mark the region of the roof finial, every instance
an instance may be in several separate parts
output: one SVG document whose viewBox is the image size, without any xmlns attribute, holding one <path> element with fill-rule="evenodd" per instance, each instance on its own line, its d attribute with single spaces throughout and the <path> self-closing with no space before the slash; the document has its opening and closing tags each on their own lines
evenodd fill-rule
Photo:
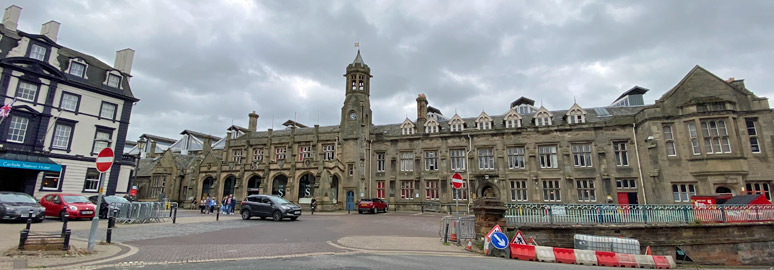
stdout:
<svg viewBox="0 0 774 270">
<path fill-rule="evenodd" d="M 577 104 L 576 98 L 577 97 L 573 96 L 574 104 Z"/>
</svg>

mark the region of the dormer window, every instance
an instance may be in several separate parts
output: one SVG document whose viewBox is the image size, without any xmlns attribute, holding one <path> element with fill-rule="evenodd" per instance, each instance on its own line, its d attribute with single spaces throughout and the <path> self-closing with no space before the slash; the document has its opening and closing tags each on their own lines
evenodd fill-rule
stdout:
<svg viewBox="0 0 774 270">
<path fill-rule="evenodd" d="M 425 123 L 425 133 L 431 134 L 440 132 L 439 131 L 439 126 L 438 122 L 433 119 L 431 119 Z"/>
<path fill-rule="evenodd" d="M 464 122 L 456 113 L 449 122 L 451 132 L 459 132 L 464 131 Z"/>
<path fill-rule="evenodd" d="M 476 123 L 478 130 L 487 130 L 492 129 L 492 119 L 484 112 L 482 112 L 476 120 Z"/>
<path fill-rule="evenodd" d="M 504 120 L 504 124 L 507 129 L 516 128 L 521 127 L 521 122 L 522 118 L 518 112 L 514 109 L 512 109 L 505 115 Z"/>
<path fill-rule="evenodd" d="M 577 124 L 584 123 L 585 121 L 585 116 L 586 112 L 576 103 L 572 107 L 566 114 L 566 118 L 568 123 L 571 124 Z"/>
<path fill-rule="evenodd" d="M 401 134 L 404 135 L 413 135 L 415 132 L 415 126 L 413 122 L 412 122 L 407 118 L 401 125 Z"/>
<path fill-rule="evenodd" d="M 121 80 L 121 77 L 117 75 L 113 74 L 108 74 L 107 85 L 111 87 L 118 88 L 119 88 Z"/>
<path fill-rule="evenodd" d="M 45 47 L 35 44 L 30 45 L 32 46 L 30 52 L 30 58 L 36 59 L 41 61 L 45 61 L 45 57 L 47 52 L 47 50 Z"/>
<path fill-rule="evenodd" d="M 534 117 L 535 125 L 538 126 L 548 126 L 552 125 L 552 115 L 543 107 L 541 107 L 535 115 Z"/>
<path fill-rule="evenodd" d="M 86 62 L 81 59 L 77 58 L 72 58 L 74 59 L 70 59 L 68 68 L 66 72 L 72 75 L 83 78 L 86 78 L 86 72 L 87 66 Z"/>
</svg>

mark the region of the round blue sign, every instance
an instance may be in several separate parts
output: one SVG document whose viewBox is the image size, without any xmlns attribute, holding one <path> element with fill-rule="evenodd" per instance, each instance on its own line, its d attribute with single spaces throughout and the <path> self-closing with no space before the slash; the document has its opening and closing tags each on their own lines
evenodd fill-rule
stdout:
<svg viewBox="0 0 774 270">
<path fill-rule="evenodd" d="M 494 247 L 498 249 L 504 249 L 508 246 L 508 242 L 509 242 L 507 237 L 504 233 L 500 232 L 494 232 L 491 236 L 491 242 Z"/>
</svg>

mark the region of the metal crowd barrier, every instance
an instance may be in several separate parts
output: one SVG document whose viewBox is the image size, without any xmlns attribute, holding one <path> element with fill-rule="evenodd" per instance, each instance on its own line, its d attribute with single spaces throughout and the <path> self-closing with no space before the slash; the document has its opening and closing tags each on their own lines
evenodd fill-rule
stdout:
<svg viewBox="0 0 774 270">
<path fill-rule="evenodd" d="M 541 204 L 507 204 L 506 220 L 509 225 L 526 224 L 605 224 L 609 223 L 624 224 L 671 224 L 716 223 L 774 221 L 774 205 L 718 205 L 703 207 L 695 207 L 691 205 L 591 205 L 571 204 L 563 205 Z"/>
<path fill-rule="evenodd" d="M 133 202 L 129 203 L 113 203 L 108 206 L 108 217 L 115 217 L 116 222 L 128 223 L 165 222 L 167 218 L 171 218 L 171 209 L 176 208 L 178 206 L 176 202 Z M 114 209 L 119 210 L 114 214 Z"/>
<path fill-rule="evenodd" d="M 451 235 L 453 231 L 454 221 L 456 221 L 459 229 L 456 233 L 459 239 L 475 239 L 475 216 L 462 216 L 458 219 L 453 216 L 447 216 L 442 219 L 440 226 L 439 235 L 443 240 L 445 236 L 447 239 L 451 239 Z M 446 228 L 447 223 L 449 227 L 447 235 L 444 235 Z"/>
</svg>

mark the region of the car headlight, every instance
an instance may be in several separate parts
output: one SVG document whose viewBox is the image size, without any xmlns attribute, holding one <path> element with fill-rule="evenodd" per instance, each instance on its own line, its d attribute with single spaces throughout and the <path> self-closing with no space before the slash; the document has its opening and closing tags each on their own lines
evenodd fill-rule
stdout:
<svg viewBox="0 0 774 270">
<path fill-rule="evenodd" d="M 288 206 L 282 205 L 284 206 L 280 206 L 284 209 L 287 210 L 292 209 L 290 208 L 292 207 Z"/>
<path fill-rule="evenodd" d="M 69 209 L 72 211 L 76 211 L 79 209 L 75 206 L 69 206 Z"/>
</svg>

